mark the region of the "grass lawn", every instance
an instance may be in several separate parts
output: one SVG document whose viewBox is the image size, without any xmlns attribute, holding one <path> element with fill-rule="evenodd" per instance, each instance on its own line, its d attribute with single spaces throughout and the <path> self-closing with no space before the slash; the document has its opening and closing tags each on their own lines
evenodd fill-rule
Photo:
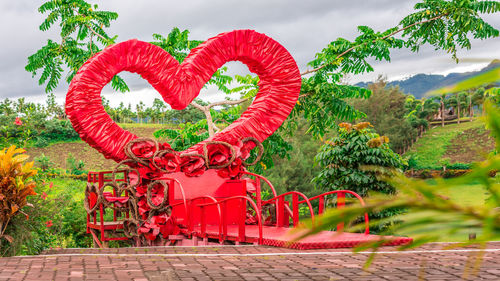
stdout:
<svg viewBox="0 0 500 281">
<path fill-rule="evenodd" d="M 460 133 L 465 130 L 476 128 L 484 128 L 484 124 L 479 120 L 475 120 L 472 122 L 457 124 L 447 125 L 443 127 L 437 127 L 426 132 L 423 137 L 419 139 L 405 155 L 406 156 L 412 156 L 416 158 L 420 166 L 429 166 L 438 165 L 440 160 L 442 159 L 451 141 Z"/>
<path fill-rule="evenodd" d="M 448 197 L 452 201 L 458 204 L 471 207 L 484 205 L 486 199 L 489 197 L 490 193 L 485 189 L 483 185 L 476 184 L 451 186 L 438 192 L 441 195 Z M 456 233 L 444 238 L 440 239 L 441 242 L 451 242 L 468 241 L 468 234 L 474 232 L 473 230 L 465 229 L 459 233 Z M 439 234 L 441 230 L 437 229 L 428 228 L 426 229 L 414 229 L 398 233 L 396 234 L 412 237 L 419 234 L 424 234 L 428 235 Z M 425 215 L 430 216 L 438 216 L 442 214 L 430 212 L 426 212 Z M 401 215 L 399 218 L 405 221 L 405 217 L 412 215 L 410 214 Z M 500 182 L 500 177 L 497 177 L 497 182 Z"/>
</svg>

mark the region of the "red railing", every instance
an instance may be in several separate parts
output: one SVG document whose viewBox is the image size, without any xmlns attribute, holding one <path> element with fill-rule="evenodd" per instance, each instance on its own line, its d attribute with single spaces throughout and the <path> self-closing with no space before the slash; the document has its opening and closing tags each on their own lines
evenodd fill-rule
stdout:
<svg viewBox="0 0 500 281">
<path fill-rule="evenodd" d="M 336 191 L 331 191 L 309 198 L 309 202 L 318 199 L 319 201 L 319 205 L 318 214 L 323 214 L 325 207 L 325 198 L 327 195 L 336 194 L 337 196 L 337 208 L 339 209 L 345 207 L 345 199 L 346 199 L 345 195 L 350 194 L 357 198 L 360 202 L 362 206 L 366 205 L 361 196 L 356 193 L 352 191 L 346 190 L 334 190 Z M 367 213 L 364 214 L 365 224 L 365 234 L 369 234 L 369 218 Z M 344 223 L 339 223 L 337 226 L 337 231 L 343 231 Z M 298 204 L 306 203 L 306 199 L 302 201 L 298 202 Z"/>
<path fill-rule="evenodd" d="M 226 220 L 226 216 L 227 210 L 226 205 L 228 201 L 240 199 L 242 203 L 242 206 L 246 206 L 245 201 L 248 201 L 256 213 L 258 225 L 258 230 L 259 234 L 258 243 L 262 245 L 263 237 L 262 219 L 261 216 L 260 211 L 257 207 L 256 203 L 250 198 L 246 196 L 236 196 L 227 198 L 211 203 L 207 203 L 198 205 L 198 207 L 201 207 L 201 218 L 205 217 L 205 212 L 204 208 L 209 206 L 222 204 L 222 236 L 224 240 L 227 238 L 227 228 L 228 224 Z M 245 230 L 246 224 L 246 208 L 241 208 L 242 212 L 240 213 L 240 217 L 238 221 L 238 242 L 246 242 Z M 206 223 L 204 219 L 201 219 L 201 233 L 205 238 Z M 221 235 L 219 227 L 219 237 Z"/>
<path fill-rule="evenodd" d="M 93 172 L 88 172 L 88 182 L 98 184 L 98 189 L 104 188 L 107 183 L 115 181 L 122 182 L 126 182 L 126 174 L 127 170 L 121 170 L 116 173 L 123 173 L 123 179 L 106 178 L 106 175 L 110 174 L 114 175 L 113 171 Z M 103 204 L 100 204 L 99 209 L 99 227 L 101 239 L 102 242 L 106 241 L 117 240 L 127 240 L 127 237 L 105 237 L 105 230 L 110 229 L 116 229 L 120 227 L 119 225 L 106 226 L 104 220 L 104 208 Z M 91 219 L 91 215 L 93 218 L 93 224 L 94 226 L 98 225 L 96 210 L 92 215 L 87 213 L 87 233 L 91 233 L 94 238 L 99 246 L 102 247 L 96 236 L 93 232 L 89 226 Z M 113 222 L 117 222 L 117 211 L 113 208 Z M 117 196 L 115 188 L 113 189 L 112 196 L 115 197 Z M 125 214 L 128 219 L 129 216 L 128 211 Z M 90 201 L 90 198 L 85 199 Z M 113 201 L 112 204 L 116 204 Z M 91 207 L 93 207 L 91 203 Z"/>
<path fill-rule="evenodd" d="M 169 180 L 177 183 L 182 197 L 182 202 L 177 203 L 171 206 L 172 208 L 175 206 L 183 204 L 186 217 L 186 226 L 188 226 L 188 222 L 189 214 L 187 202 L 184 189 L 182 185 L 177 179 L 168 177 L 162 177 L 158 180 Z M 169 184 L 169 192 L 168 196 L 170 197 L 171 195 L 171 198 L 169 198 L 169 201 L 174 199 L 175 188 L 175 184 L 171 184 L 170 186 Z M 172 187 L 172 190 L 170 190 L 170 187 Z M 167 203 L 170 204 L 170 202 Z"/>
<path fill-rule="evenodd" d="M 285 196 L 292 195 L 292 208 L 291 212 L 293 224 L 294 226 L 298 226 L 299 221 L 299 196 L 303 198 L 304 200 L 300 202 L 306 203 L 308 207 L 311 218 L 312 223 L 314 223 L 314 212 L 311 204 L 309 199 L 303 193 L 295 191 L 292 191 L 276 196 L 275 197 L 262 202 L 263 205 L 270 204 L 274 202 L 277 204 L 276 211 L 276 219 L 277 221 L 276 226 L 281 227 L 285 226 L 285 221 L 287 218 L 284 213 L 285 209 Z"/>
</svg>

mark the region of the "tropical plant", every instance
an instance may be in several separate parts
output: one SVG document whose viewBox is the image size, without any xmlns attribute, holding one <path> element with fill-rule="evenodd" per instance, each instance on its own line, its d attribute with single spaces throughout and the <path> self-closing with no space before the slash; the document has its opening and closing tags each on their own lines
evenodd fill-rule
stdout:
<svg viewBox="0 0 500 281">
<path fill-rule="evenodd" d="M 37 172 L 33 167 L 33 162 L 24 163 L 30 157 L 24 154 L 25 150 L 11 146 L 0 151 L 0 246 L 3 239 L 12 242 L 13 238 L 5 233 L 8 225 L 14 216 L 20 213 L 25 214 L 21 209 L 30 203 L 27 202 L 27 196 L 36 195 L 34 189 L 36 185 L 32 178 Z"/>
<path fill-rule="evenodd" d="M 67 168 L 68 172 L 73 175 L 81 175 L 86 173 L 87 171 L 84 170 L 85 164 L 82 160 L 78 160 L 74 157 L 72 153 L 69 153 L 68 156 L 67 160 L 66 158 Z"/>
<path fill-rule="evenodd" d="M 393 185 L 378 179 L 385 171 L 397 170 L 401 171 L 403 167 L 403 161 L 400 156 L 392 151 L 388 145 L 389 139 L 385 136 L 381 136 L 377 134 L 370 128 L 371 124 L 367 122 L 364 122 L 354 125 L 345 122 L 340 124 L 337 136 L 326 141 L 316 156 L 316 160 L 321 169 L 322 169 L 313 181 L 317 186 L 324 190 L 350 190 L 355 192 L 364 197 L 368 196 L 372 192 L 377 192 L 385 194 L 394 194 L 396 190 Z M 383 212 L 376 212 L 371 214 L 371 217 L 376 218 L 389 217 L 402 211 L 394 208 Z M 373 165 L 388 168 L 370 171 L 362 168 L 368 165 Z M 385 227 L 385 225 L 380 225 L 375 231 Z"/>
</svg>

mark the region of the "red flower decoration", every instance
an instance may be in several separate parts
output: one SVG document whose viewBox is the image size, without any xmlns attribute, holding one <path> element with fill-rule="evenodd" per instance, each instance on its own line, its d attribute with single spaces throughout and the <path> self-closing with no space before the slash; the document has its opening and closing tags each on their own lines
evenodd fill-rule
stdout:
<svg viewBox="0 0 500 281">
<path fill-rule="evenodd" d="M 159 149 L 162 150 L 172 150 L 171 145 L 166 142 L 164 143 L 159 143 Z"/>
<path fill-rule="evenodd" d="M 196 157 L 190 156 L 188 157 L 184 157 L 181 159 L 180 170 L 186 174 L 186 176 L 199 176 L 203 174 L 205 170 L 205 162 L 203 158 L 199 157 Z"/>
<path fill-rule="evenodd" d="M 53 182 L 50 182 L 49 185 L 50 190 L 53 186 Z"/>
<path fill-rule="evenodd" d="M 46 227 L 48 228 L 52 226 L 53 226 L 52 220 L 50 220 L 46 222 Z"/>
<path fill-rule="evenodd" d="M 43 191 L 41 195 L 40 195 L 43 200 L 45 200 L 47 198 L 47 194 L 44 192 Z"/>
<path fill-rule="evenodd" d="M 255 148 L 255 144 L 251 141 L 248 141 L 243 144 L 240 150 L 239 156 L 243 159 L 245 160 L 250 157 L 250 153 L 253 148 Z"/>
<path fill-rule="evenodd" d="M 143 142 L 138 142 L 133 144 L 131 148 L 132 153 L 136 156 L 140 158 L 151 158 L 154 154 L 156 152 L 156 148 L 154 143 L 150 141 L 141 141 Z"/>
<path fill-rule="evenodd" d="M 18 117 L 16 117 L 15 120 L 14 124 L 18 126 L 24 125 L 23 124 L 22 120 Z"/>
<path fill-rule="evenodd" d="M 230 148 L 224 145 L 220 144 L 211 144 L 207 146 L 207 152 L 209 163 L 210 165 L 215 166 L 219 166 L 225 164 L 232 157 Z"/>
<path fill-rule="evenodd" d="M 221 169 L 217 171 L 218 175 L 225 178 L 236 178 L 241 172 L 245 171 L 240 158 L 236 158 L 228 167 Z"/>
<path fill-rule="evenodd" d="M 170 152 L 172 153 L 167 153 L 161 156 L 154 159 L 153 160 L 157 166 L 162 168 L 167 171 L 172 173 L 177 172 L 180 170 L 180 165 L 179 165 L 181 161 L 179 156 L 174 152 Z"/>
</svg>

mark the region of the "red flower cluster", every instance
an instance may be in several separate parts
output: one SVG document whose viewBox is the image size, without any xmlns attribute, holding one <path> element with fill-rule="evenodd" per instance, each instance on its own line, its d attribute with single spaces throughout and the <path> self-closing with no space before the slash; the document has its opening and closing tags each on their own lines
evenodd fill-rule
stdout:
<svg viewBox="0 0 500 281">
<path fill-rule="evenodd" d="M 18 126 L 24 125 L 23 124 L 23 123 L 21 119 L 19 118 L 21 117 L 16 117 L 15 120 L 14 124 Z"/>
<path fill-rule="evenodd" d="M 137 205 L 140 218 L 144 223 L 139 227 L 138 232 L 150 240 L 155 240 L 160 233 L 165 239 L 170 235 L 180 233 L 174 217 L 167 215 L 164 210 L 160 214 L 150 217 L 150 213 L 160 206 L 168 194 L 165 194 L 165 188 L 162 184 L 153 182 L 169 173 L 181 172 L 190 177 L 202 175 L 208 169 L 217 169 L 219 176 L 227 178 L 237 178 L 245 169 L 242 162 L 250 156 L 250 151 L 257 145 L 251 141 L 244 142 L 238 141 L 235 146 L 220 142 L 209 142 L 205 144 L 203 154 L 193 153 L 184 155 L 171 149 L 168 143 L 157 143 L 152 140 L 138 140 L 129 145 L 126 149 L 126 153 L 131 159 L 135 160 L 134 164 L 129 164 L 132 169 L 128 174 L 128 178 L 130 185 L 135 187 L 135 195 L 137 199 Z M 150 201 L 148 204 L 148 187 L 152 183 Z"/>
<path fill-rule="evenodd" d="M 251 142 L 244 143 L 240 141 L 235 146 L 230 146 L 220 143 L 206 144 L 204 154 L 182 154 L 171 149 L 170 145 L 167 143 L 158 144 L 153 141 L 135 142 L 130 148 L 131 156 L 137 160 L 137 166 L 132 168 L 137 169 L 142 178 L 151 179 L 157 178 L 166 173 L 184 172 L 187 176 L 200 176 L 209 168 L 219 169 L 220 176 L 225 177 L 236 177 L 244 170 L 243 165 L 243 161 L 249 157 L 251 150 L 256 146 Z"/>
</svg>

